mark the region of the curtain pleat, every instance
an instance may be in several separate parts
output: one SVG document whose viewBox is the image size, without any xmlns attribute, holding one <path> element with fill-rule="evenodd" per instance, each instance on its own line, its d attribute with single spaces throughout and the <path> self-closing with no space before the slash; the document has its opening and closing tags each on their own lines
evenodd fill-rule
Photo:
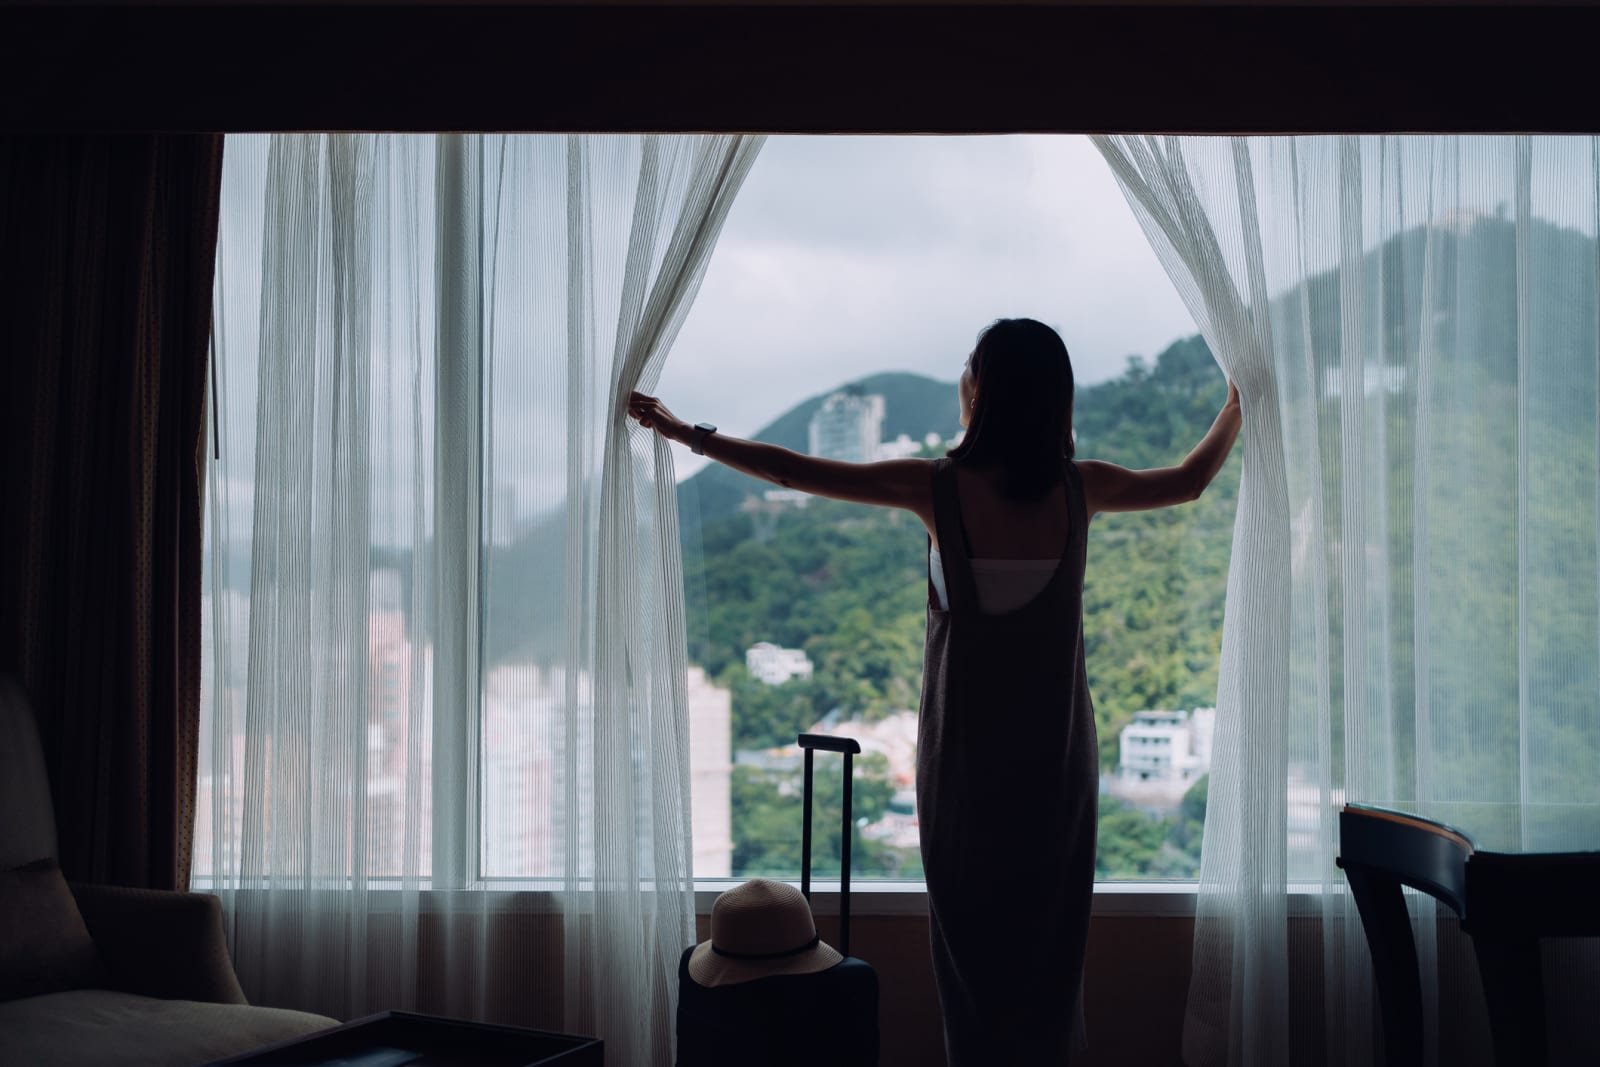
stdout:
<svg viewBox="0 0 1600 1067">
<path fill-rule="evenodd" d="M 1335 863 L 1337 808 L 1350 800 L 1397 806 L 1462 827 L 1488 849 L 1579 850 L 1600 848 L 1599 725 L 1600 555 L 1600 292 L 1600 141 L 1587 137 L 1349 137 L 1277 138 L 1096 137 L 1161 260 L 1244 400 L 1244 468 L 1232 555 L 1184 1049 L 1187 1064 L 1369 1063 L 1375 1059 L 1376 1007 L 1363 929 Z M 1431 1062 L 1483 1062 L 1489 1051 L 1476 975 L 1453 920 L 1422 895 L 1410 899 L 1424 980 L 1425 1033 Z M 1592 987 L 1600 957 L 1590 944 L 1548 944 L 1545 952 L 1553 1046 L 1560 1062 L 1589 1062 L 1598 1054 L 1578 1000 Z"/>
<path fill-rule="evenodd" d="M 0 430 L 0 468 L 7 520 L 0 524 L 0 668 L 14 672 L 31 692 L 46 753 L 63 868 L 71 878 L 144 887 L 184 888 L 189 876 L 200 673 L 201 498 L 207 358 L 222 148 L 220 135 L 118 137 L 10 136 L 0 140 L 0 326 L 4 349 L 4 418 Z"/>
<path fill-rule="evenodd" d="M 438 136 L 285 136 L 230 139 L 218 296 L 222 460 L 214 466 L 206 593 L 210 615 L 197 875 L 222 891 L 240 979 L 252 1000 L 346 1016 L 399 1007 L 600 1035 L 617 1063 L 670 1062 L 678 953 L 693 940 L 685 642 L 673 464 L 666 446 L 625 419 L 628 392 L 653 386 L 761 139 L 740 137 Z"/>
</svg>

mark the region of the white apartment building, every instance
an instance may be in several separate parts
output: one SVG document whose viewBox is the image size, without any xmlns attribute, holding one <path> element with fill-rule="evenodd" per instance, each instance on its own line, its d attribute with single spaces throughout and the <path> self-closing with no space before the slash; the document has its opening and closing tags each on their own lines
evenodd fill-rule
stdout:
<svg viewBox="0 0 1600 1067">
<path fill-rule="evenodd" d="M 555 851 L 566 824 L 560 803 L 562 770 L 555 758 L 565 677 L 560 671 L 546 672 L 531 663 L 500 664 L 485 672 L 481 725 L 483 744 L 480 755 L 481 825 L 481 868 L 489 878 L 550 877 L 564 873 Z M 588 715 L 578 717 L 581 744 L 588 740 Z M 579 699 L 586 707 L 592 698 L 586 682 L 579 686 Z"/>
<path fill-rule="evenodd" d="M 1118 770 L 1107 785 L 1107 793 L 1134 803 L 1154 807 L 1176 806 L 1190 786 L 1209 771 L 1215 718 L 1215 708 L 1201 708 L 1191 711 L 1146 710 L 1135 713 L 1131 722 L 1120 731 Z"/>
<path fill-rule="evenodd" d="M 809 679 L 813 673 L 813 664 L 803 650 L 784 648 L 768 642 L 758 642 L 746 651 L 746 667 L 751 675 L 768 685 L 780 685 L 794 678 Z"/>
<path fill-rule="evenodd" d="M 886 759 L 889 782 L 895 791 L 889 810 L 877 821 L 862 827 L 863 837 L 884 842 L 894 848 L 913 849 L 920 846 L 918 819 L 915 808 L 915 780 L 919 712 L 907 710 L 893 713 L 874 722 L 852 721 L 817 723 L 810 732 L 852 738 L 859 742 L 863 755 L 880 754 Z M 802 750 L 795 744 L 784 749 L 801 759 Z"/>
<path fill-rule="evenodd" d="M 869 462 L 877 459 L 885 413 L 885 399 L 879 394 L 862 394 L 843 391 L 830 395 L 812 417 L 809 426 L 809 453 L 814 456 L 850 462 Z"/>
<path fill-rule="evenodd" d="M 566 861 L 562 851 L 568 816 L 564 808 L 567 757 L 561 756 L 567 719 L 575 716 L 579 725 L 575 742 L 580 760 L 592 742 L 593 688 L 588 676 L 578 678 L 574 694 L 568 693 L 563 669 L 542 670 L 531 664 L 500 665 L 487 672 L 484 716 L 482 838 L 484 872 L 491 877 L 541 877 L 562 875 Z M 686 677 L 690 747 L 690 814 L 694 844 L 693 871 L 696 877 L 728 877 L 731 873 L 731 693 L 711 682 L 700 667 L 689 666 Z M 591 869 L 592 820 L 578 814 L 578 868 Z M 577 798 L 578 812 L 590 811 L 593 800 L 586 782 Z M 569 694 L 577 703 L 568 707 Z"/>
<path fill-rule="evenodd" d="M 924 442 L 918 441 L 907 434 L 901 433 L 892 441 L 881 441 L 877 449 L 875 459 L 880 460 L 899 459 L 913 456 L 924 447 Z M 937 443 L 937 435 L 928 435 L 934 438 Z"/>
<path fill-rule="evenodd" d="M 733 846 L 731 819 L 731 692 L 712 683 L 701 667 L 691 665 L 688 669 L 687 689 L 689 721 L 691 789 L 691 814 L 694 849 L 692 872 L 696 878 L 730 878 Z"/>
</svg>

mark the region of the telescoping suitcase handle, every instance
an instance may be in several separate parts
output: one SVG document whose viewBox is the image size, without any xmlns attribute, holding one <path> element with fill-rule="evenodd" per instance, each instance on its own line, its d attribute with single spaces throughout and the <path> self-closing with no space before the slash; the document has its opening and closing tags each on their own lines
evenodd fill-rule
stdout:
<svg viewBox="0 0 1600 1067">
<path fill-rule="evenodd" d="M 809 904 L 810 899 L 814 750 L 819 750 L 843 753 L 843 777 L 839 935 L 839 950 L 844 956 L 849 957 L 849 889 L 852 816 L 853 756 L 861 752 L 860 743 L 850 738 L 806 733 L 799 735 L 798 742 L 804 754 L 803 816 L 801 892 Z"/>
</svg>

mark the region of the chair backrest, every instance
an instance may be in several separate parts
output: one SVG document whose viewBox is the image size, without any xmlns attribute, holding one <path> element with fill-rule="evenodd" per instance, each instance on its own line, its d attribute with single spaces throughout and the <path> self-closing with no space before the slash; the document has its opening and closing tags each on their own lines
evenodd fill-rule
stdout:
<svg viewBox="0 0 1600 1067">
<path fill-rule="evenodd" d="M 11 870 L 38 859 L 57 858 L 57 840 L 49 782 L 33 708 L 20 684 L 10 676 L 0 675 L 0 870 Z"/>
<path fill-rule="evenodd" d="M 1340 813 L 1340 844 L 1339 865 L 1347 870 L 1364 869 L 1432 895 L 1462 916 L 1465 910 L 1465 882 L 1467 861 L 1476 849 L 1473 840 L 1459 830 L 1412 814 L 1364 805 L 1347 805 Z"/>
</svg>

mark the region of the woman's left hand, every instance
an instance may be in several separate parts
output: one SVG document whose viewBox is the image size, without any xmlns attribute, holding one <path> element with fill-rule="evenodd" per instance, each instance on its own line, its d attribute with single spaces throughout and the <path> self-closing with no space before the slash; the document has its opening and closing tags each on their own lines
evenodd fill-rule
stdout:
<svg viewBox="0 0 1600 1067">
<path fill-rule="evenodd" d="M 642 427 L 654 430 L 663 437 L 680 443 L 688 440 L 690 429 L 688 424 L 677 418 L 657 398 L 634 391 L 630 396 L 628 407 L 628 415 L 638 421 Z"/>
</svg>

